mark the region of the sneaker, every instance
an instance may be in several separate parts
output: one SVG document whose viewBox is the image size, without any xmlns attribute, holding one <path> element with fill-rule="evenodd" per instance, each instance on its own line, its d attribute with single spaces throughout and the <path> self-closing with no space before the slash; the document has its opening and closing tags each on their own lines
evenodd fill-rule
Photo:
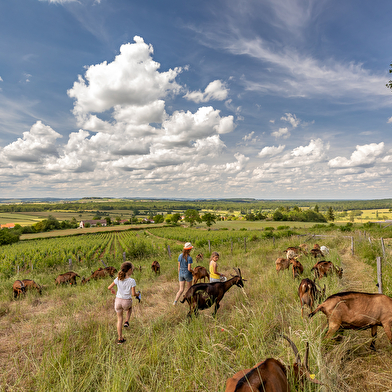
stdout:
<svg viewBox="0 0 392 392">
<path fill-rule="evenodd" d="M 117 344 L 120 345 L 126 342 L 126 339 L 124 338 L 119 340 L 118 340 Z"/>
<path fill-rule="evenodd" d="M 173 303 L 173 305 L 176 305 L 177 303 L 176 299 Z"/>
<path fill-rule="evenodd" d="M 128 328 L 129 326 L 129 322 L 125 322 L 124 324 L 124 328 Z"/>
</svg>

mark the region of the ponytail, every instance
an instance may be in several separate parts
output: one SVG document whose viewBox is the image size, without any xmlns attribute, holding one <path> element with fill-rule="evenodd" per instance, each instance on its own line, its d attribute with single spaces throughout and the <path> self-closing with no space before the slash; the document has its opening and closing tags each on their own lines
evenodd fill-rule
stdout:
<svg viewBox="0 0 392 392">
<path fill-rule="evenodd" d="M 120 280 L 124 280 L 128 271 L 131 269 L 133 270 L 134 268 L 132 263 L 128 261 L 126 261 L 121 265 L 120 270 L 118 273 L 118 279 Z"/>
</svg>

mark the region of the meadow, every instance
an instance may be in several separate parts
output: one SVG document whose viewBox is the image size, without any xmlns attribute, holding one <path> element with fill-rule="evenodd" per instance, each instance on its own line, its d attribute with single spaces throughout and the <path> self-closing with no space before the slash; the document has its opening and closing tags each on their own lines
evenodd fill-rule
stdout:
<svg viewBox="0 0 392 392">
<path fill-rule="evenodd" d="M 302 320 L 297 291 L 300 280 L 293 279 L 291 270 L 276 274 L 274 260 L 284 256 L 283 249 L 304 242 L 311 247 L 316 242 L 331 249 L 329 260 L 344 268 L 343 280 L 331 275 L 319 282 L 326 285 L 327 295 L 346 290 L 377 292 L 375 258 L 382 255 L 380 237 L 392 237 L 388 227 L 382 231 L 375 228 L 342 233 L 336 228 L 311 230 L 298 223 L 294 233 L 290 235 L 287 228 L 273 231 L 274 237 L 262 236 L 269 230 L 238 230 L 213 230 L 182 228 L 145 228 L 139 231 L 90 234 L 82 236 L 25 241 L 0 248 L 0 363 L 2 370 L 0 377 L 0 391 L 170 391 L 224 391 L 226 379 L 241 369 L 251 367 L 267 357 L 278 358 L 286 364 L 293 364 L 294 354 L 280 334 L 285 333 L 295 342 L 303 358 L 307 341 L 310 346 L 310 369 L 324 385 L 304 383 L 303 387 L 293 385 L 292 390 L 317 391 L 392 391 L 391 361 L 392 350 L 383 329 L 379 328 L 375 352 L 370 351 L 370 331 L 345 331 L 341 341 L 326 341 L 322 339 L 326 316 L 318 313 L 311 321 L 305 316 Z M 220 251 L 219 269 L 229 277 L 234 273 L 233 267 L 239 267 L 246 282 L 244 289 L 233 286 L 223 299 L 215 319 L 210 309 L 201 312 L 198 318 L 187 319 L 188 306 L 184 304 L 172 305 L 177 289 L 177 258 L 185 238 L 194 242 L 193 256 L 201 252 L 206 256 L 200 265 L 208 266 L 209 251 Z M 142 303 L 135 302 L 129 330 L 125 331 L 126 343 L 119 347 L 116 343 L 114 297 L 107 289 L 111 279 L 92 281 L 84 285 L 56 287 L 53 278 L 68 270 L 71 257 L 73 270 L 81 276 L 87 276 L 104 263 L 119 268 L 125 251 L 127 259 L 143 269 L 135 272 L 134 277 L 142 294 Z M 43 285 L 43 295 L 30 291 L 24 298 L 13 300 L 11 287 L 14 279 L 30 278 Z M 386 256 L 384 260 L 384 294 L 391 295 L 392 281 L 390 246 L 386 239 Z M 305 268 L 303 277 L 310 277 L 314 259 L 304 256 L 300 258 Z M 158 260 L 161 265 L 161 274 L 156 276 L 149 270 L 152 260 Z M 355 252 L 352 256 L 350 239 L 345 235 L 354 236 Z"/>
</svg>

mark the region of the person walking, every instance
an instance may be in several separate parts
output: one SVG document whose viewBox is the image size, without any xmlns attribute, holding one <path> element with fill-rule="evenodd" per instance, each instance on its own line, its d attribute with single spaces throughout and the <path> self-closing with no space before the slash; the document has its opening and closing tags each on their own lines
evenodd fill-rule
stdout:
<svg viewBox="0 0 392 392">
<path fill-rule="evenodd" d="M 192 258 L 190 255 L 190 253 L 193 248 L 192 244 L 190 242 L 186 242 L 183 248 L 183 252 L 179 255 L 178 260 L 179 287 L 179 289 L 174 300 L 173 305 L 176 305 L 179 298 L 184 291 L 184 289 L 188 290 L 191 287 L 193 278 L 191 265 L 193 262 Z"/>
<path fill-rule="evenodd" d="M 117 326 L 118 340 L 117 344 L 122 344 L 127 340 L 122 336 L 123 320 L 123 312 L 126 311 L 126 316 L 124 326 L 125 328 L 129 327 L 129 322 L 132 311 L 132 296 L 134 296 L 140 301 L 140 291 L 136 294 L 136 282 L 131 276 L 133 272 L 134 268 L 131 262 L 124 262 L 121 266 L 116 279 L 109 285 L 108 290 L 110 290 L 112 294 L 116 294 L 114 307 L 117 314 Z M 117 294 L 114 288 L 115 284 L 117 287 Z"/>
</svg>

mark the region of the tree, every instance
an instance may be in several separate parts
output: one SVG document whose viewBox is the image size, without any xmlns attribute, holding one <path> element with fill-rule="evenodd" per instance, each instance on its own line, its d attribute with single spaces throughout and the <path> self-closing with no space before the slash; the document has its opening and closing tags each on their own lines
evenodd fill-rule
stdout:
<svg viewBox="0 0 392 392">
<path fill-rule="evenodd" d="M 110 217 L 106 217 L 105 219 L 108 227 L 109 226 L 110 226 L 112 222 L 111 223 L 111 218 Z"/>
<path fill-rule="evenodd" d="M 273 220 L 276 221 L 282 221 L 284 217 L 282 213 L 278 210 L 276 210 L 273 214 Z"/>
<path fill-rule="evenodd" d="M 176 214 L 172 214 L 171 221 L 171 223 L 175 224 L 181 219 L 181 215 L 178 213 L 174 213 Z"/>
<path fill-rule="evenodd" d="M 216 219 L 217 217 L 213 214 L 209 213 L 205 213 L 202 217 L 202 221 L 206 222 L 206 224 L 209 228 L 212 224 L 216 223 Z"/>
<path fill-rule="evenodd" d="M 314 211 L 318 213 L 319 213 L 319 206 L 316 204 L 314 208 Z"/>
<path fill-rule="evenodd" d="M 185 221 L 190 223 L 191 228 L 196 222 L 201 222 L 201 219 L 198 211 L 193 209 L 187 209 L 185 213 Z"/>
<path fill-rule="evenodd" d="M 333 208 L 331 207 L 329 207 L 327 211 L 326 217 L 327 221 L 334 221 L 335 217 L 334 216 Z"/>
<path fill-rule="evenodd" d="M 163 215 L 158 215 L 160 214 L 156 215 L 153 218 L 154 222 L 157 223 L 162 223 L 164 222 L 164 218 Z"/>
</svg>

